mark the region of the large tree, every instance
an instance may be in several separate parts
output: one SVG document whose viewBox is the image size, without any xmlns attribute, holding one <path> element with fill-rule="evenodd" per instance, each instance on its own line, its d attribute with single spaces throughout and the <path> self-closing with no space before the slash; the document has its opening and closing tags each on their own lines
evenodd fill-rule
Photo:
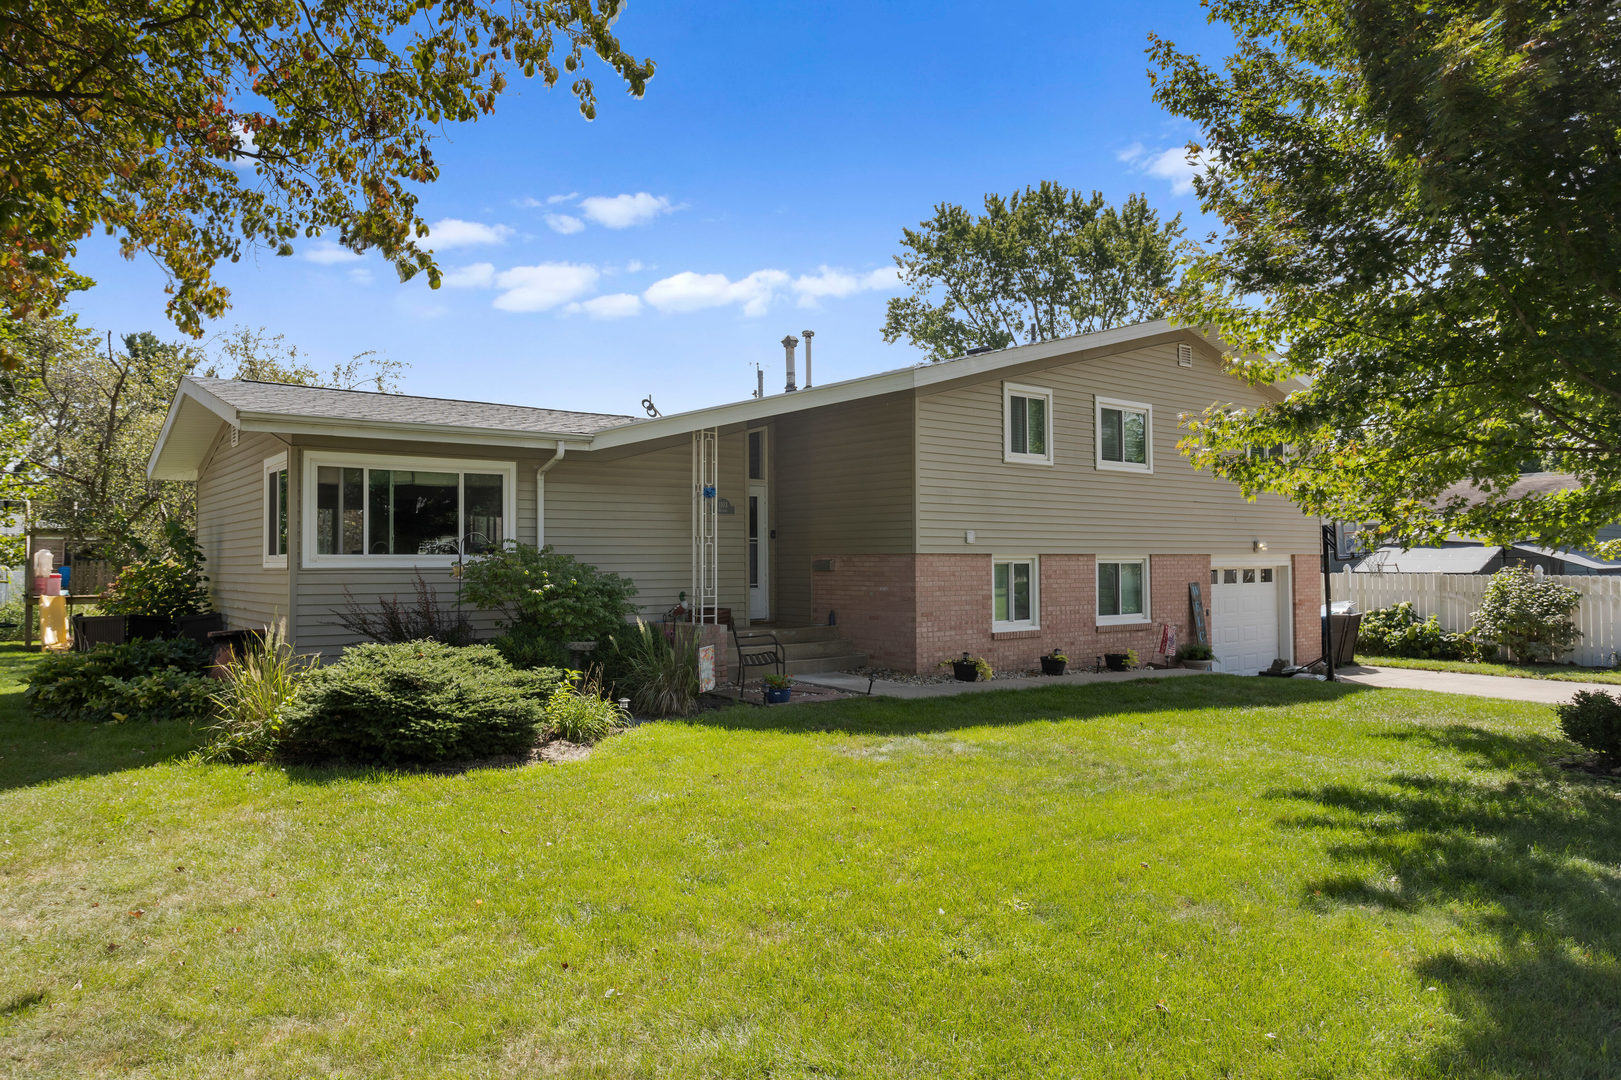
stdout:
<svg viewBox="0 0 1621 1080">
<path fill-rule="evenodd" d="M 622 0 L 354 0 L 313 4 L 298 0 L 0 0 L 0 312 L 13 318 L 54 311 L 74 278 L 67 268 L 81 239 L 98 227 L 117 235 L 126 256 L 149 253 L 170 277 L 169 316 L 191 335 L 228 305 L 228 291 L 213 278 L 214 267 L 256 245 L 286 256 L 299 238 L 327 232 L 353 250 L 376 249 L 406 278 L 424 269 L 439 283 L 417 206 L 419 188 L 439 176 L 431 145 L 443 126 L 489 113 L 513 76 L 537 77 L 549 87 L 568 72 L 571 91 L 587 119 L 595 114 L 595 90 L 583 67 L 588 53 L 599 57 L 639 96 L 654 66 L 625 52 L 611 31 Z"/>
<path fill-rule="evenodd" d="M 317 368 L 297 346 L 287 342 L 284 335 L 260 328 L 239 326 L 215 336 L 210 343 L 212 356 L 197 368 L 197 374 L 211 377 L 329 387 L 348 390 L 367 389 L 382 393 L 399 393 L 401 376 L 409 364 L 385 357 L 376 350 L 366 350 L 327 369 Z"/>
<path fill-rule="evenodd" d="M 1131 196 L 1119 209 L 1107 204 L 1100 192 L 1087 197 L 1049 181 L 1010 196 L 986 195 L 982 216 L 950 203 L 937 204 L 933 218 L 903 232 L 903 252 L 894 259 L 911 294 L 890 299 L 883 336 L 887 343 L 906 337 L 936 361 L 958 356 L 973 348 L 1027 344 L 1161 317 L 1186 248 L 1179 216 L 1163 224 L 1142 195 Z"/>
<path fill-rule="evenodd" d="M 1195 183 L 1204 208 L 1226 226 L 1219 245 L 1192 264 L 1181 319 L 1219 329 L 1240 372 L 1258 381 L 1301 380 L 1283 403 L 1251 411 L 1209 410 L 1185 444 L 1196 462 L 1240 483 L 1246 491 L 1276 490 L 1315 514 L 1377 523 L 1391 540 L 1423 544 L 1457 531 L 1499 542 L 1534 538 L 1558 545 L 1586 546 L 1598 527 L 1621 518 L 1621 18 L 1614 2 L 1465 3 L 1460 0 L 1212 0 L 1209 11 L 1236 34 L 1237 49 L 1219 72 L 1157 37 L 1150 43 L 1156 99 L 1203 131 L 1188 152 L 1203 167 Z M 1525 467 L 1574 473 L 1576 487 L 1519 498 L 1507 492 Z M 1280 443 L 1292 448 L 1284 457 L 1246 451 Z"/>
</svg>

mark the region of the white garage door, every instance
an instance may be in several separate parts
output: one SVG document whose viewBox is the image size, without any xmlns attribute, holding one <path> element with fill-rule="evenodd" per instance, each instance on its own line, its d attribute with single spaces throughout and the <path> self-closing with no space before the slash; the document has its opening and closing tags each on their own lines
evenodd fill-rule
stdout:
<svg viewBox="0 0 1621 1080">
<path fill-rule="evenodd" d="M 1274 659 L 1286 654 L 1280 650 L 1278 580 L 1273 568 L 1217 568 L 1212 570 L 1211 599 L 1211 630 L 1217 670 L 1235 674 L 1253 675 L 1270 666 Z"/>
</svg>

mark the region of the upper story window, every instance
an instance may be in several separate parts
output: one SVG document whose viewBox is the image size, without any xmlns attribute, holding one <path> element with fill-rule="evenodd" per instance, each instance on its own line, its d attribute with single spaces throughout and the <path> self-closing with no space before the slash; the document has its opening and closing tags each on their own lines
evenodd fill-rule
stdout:
<svg viewBox="0 0 1621 1080">
<path fill-rule="evenodd" d="M 1039 583 L 1037 571 L 1038 565 L 1034 557 L 1009 558 L 999 557 L 993 559 L 993 632 L 1039 629 Z"/>
<path fill-rule="evenodd" d="M 1101 398 L 1097 398 L 1097 468 L 1152 473 L 1152 408 L 1146 404 Z"/>
<path fill-rule="evenodd" d="M 264 534 L 263 563 L 266 568 L 285 568 L 288 549 L 288 522 L 289 472 L 286 452 L 264 460 Z"/>
<path fill-rule="evenodd" d="M 1053 459 L 1051 432 L 1053 396 L 1050 389 L 1004 383 L 1004 461 L 1052 465 Z"/>
<path fill-rule="evenodd" d="M 515 467 L 513 463 L 400 458 L 378 455 L 331 455 L 312 452 L 306 455 L 304 492 L 306 566 L 356 565 L 393 566 L 449 565 L 461 557 L 487 552 L 514 536 Z"/>
</svg>

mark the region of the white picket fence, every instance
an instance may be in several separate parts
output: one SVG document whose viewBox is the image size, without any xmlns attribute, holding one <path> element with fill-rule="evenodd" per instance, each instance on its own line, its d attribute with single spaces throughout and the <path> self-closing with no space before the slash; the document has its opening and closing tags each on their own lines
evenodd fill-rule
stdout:
<svg viewBox="0 0 1621 1080">
<path fill-rule="evenodd" d="M 1333 599 L 1355 601 L 1357 610 L 1365 613 L 1408 601 L 1422 618 L 1434 614 L 1445 629 L 1460 632 L 1472 627 L 1471 614 L 1478 609 L 1490 575 L 1427 573 L 1354 573 L 1348 570 L 1332 576 Z M 1562 658 L 1587 666 L 1610 666 L 1621 647 L 1621 575 L 1549 575 L 1549 580 L 1572 587 L 1583 595 L 1574 620 L 1583 637 L 1574 651 Z"/>
</svg>

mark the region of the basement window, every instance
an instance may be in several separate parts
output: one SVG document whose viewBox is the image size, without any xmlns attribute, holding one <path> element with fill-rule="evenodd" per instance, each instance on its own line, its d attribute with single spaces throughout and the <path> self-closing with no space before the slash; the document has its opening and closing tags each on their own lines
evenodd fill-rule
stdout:
<svg viewBox="0 0 1621 1080">
<path fill-rule="evenodd" d="M 999 557 L 993 560 L 993 632 L 1006 632 L 1039 629 L 1039 584 L 1037 559 L 1033 556 L 1013 558 Z"/>
</svg>

